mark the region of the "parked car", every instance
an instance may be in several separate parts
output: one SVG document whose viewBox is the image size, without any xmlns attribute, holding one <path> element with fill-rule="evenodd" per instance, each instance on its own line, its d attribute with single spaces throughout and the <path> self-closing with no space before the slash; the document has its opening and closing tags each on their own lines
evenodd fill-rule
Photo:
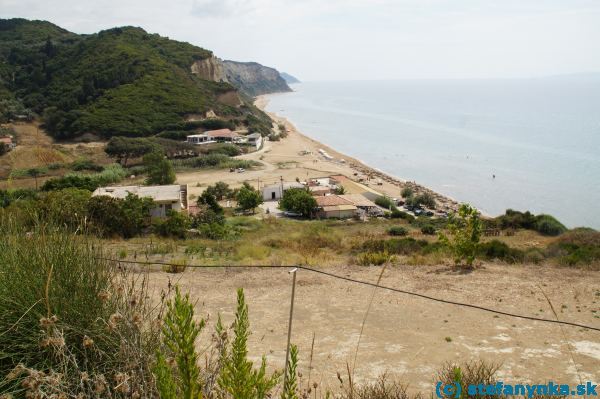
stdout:
<svg viewBox="0 0 600 399">
<path fill-rule="evenodd" d="M 246 171 L 245 170 L 244 168 L 238 168 L 237 171 L 238 173 L 242 173 Z"/>
<path fill-rule="evenodd" d="M 284 216 L 289 217 L 301 217 L 302 215 L 302 214 L 290 211 L 284 211 L 283 214 Z"/>
</svg>

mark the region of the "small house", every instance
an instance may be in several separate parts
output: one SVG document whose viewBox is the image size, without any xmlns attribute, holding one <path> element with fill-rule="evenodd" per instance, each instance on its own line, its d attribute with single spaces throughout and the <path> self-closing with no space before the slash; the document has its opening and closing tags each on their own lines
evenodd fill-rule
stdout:
<svg viewBox="0 0 600 399">
<path fill-rule="evenodd" d="M 211 139 L 207 134 L 193 134 L 195 135 L 190 135 L 186 137 L 186 142 L 193 145 L 198 145 L 212 143 L 216 142 L 217 141 Z"/>
<path fill-rule="evenodd" d="M 234 132 L 229 129 L 225 128 L 226 129 L 221 129 L 208 131 L 204 132 L 211 140 L 218 142 L 223 142 L 236 143 L 242 141 L 242 137 L 238 133 Z"/>
<path fill-rule="evenodd" d="M 317 216 L 321 218 L 337 218 L 341 219 L 348 218 L 352 218 L 358 214 L 358 208 L 349 201 L 337 195 L 329 195 L 327 196 L 315 197 L 317 204 Z"/>
<path fill-rule="evenodd" d="M 270 185 L 263 187 L 262 191 L 263 201 L 269 201 L 278 200 L 282 198 L 284 192 L 289 189 L 294 188 L 306 188 L 303 184 L 296 182 L 284 182 L 282 183 L 278 183 Z"/>
<path fill-rule="evenodd" d="M 187 197 L 188 189 L 187 185 L 163 185 L 159 186 L 125 186 L 103 187 L 97 188 L 92 194 L 92 196 L 108 196 L 114 198 L 125 199 L 130 193 L 141 198 L 150 198 L 154 201 L 155 206 L 150 212 L 150 216 L 155 217 L 163 217 L 167 216 L 168 211 L 172 210 L 176 212 L 187 210 L 188 206 L 188 202 Z"/>
<path fill-rule="evenodd" d="M 261 134 L 259 133 L 253 133 L 245 136 L 246 142 L 249 146 L 253 146 L 257 150 L 261 148 L 263 142 L 263 138 Z"/>
</svg>

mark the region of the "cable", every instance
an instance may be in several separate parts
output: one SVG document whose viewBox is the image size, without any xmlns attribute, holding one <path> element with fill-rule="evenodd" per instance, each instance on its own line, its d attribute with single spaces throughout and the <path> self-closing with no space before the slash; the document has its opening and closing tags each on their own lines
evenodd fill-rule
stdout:
<svg viewBox="0 0 600 399">
<path fill-rule="evenodd" d="M 465 307 L 510 317 L 556 324 L 567 325 L 600 332 L 600 328 L 585 325 L 566 321 L 556 320 L 520 315 L 476 305 L 438 298 L 419 293 L 381 285 L 365 281 L 355 279 L 304 266 L 287 265 L 283 266 L 279 265 L 205 265 L 185 265 L 186 267 L 197 268 L 210 268 L 214 267 L 227 268 L 288 268 L 293 267 L 334 278 L 354 283 L 375 287 L 394 292 L 417 297 L 428 300 L 451 305 Z M 152 262 L 136 261 L 118 260 L 107 258 L 96 258 L 100 260 L 122 263 L 155 265 L 176 266 L 183 266 L 180 264 L 176 264 L 164 262 Z"/>
</svg>

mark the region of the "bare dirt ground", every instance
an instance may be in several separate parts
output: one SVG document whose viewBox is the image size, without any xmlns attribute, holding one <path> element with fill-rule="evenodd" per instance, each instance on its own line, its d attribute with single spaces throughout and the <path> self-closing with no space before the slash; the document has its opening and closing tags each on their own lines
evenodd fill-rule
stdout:
<svg viewBox="0 0 600 399">
<path fill-rule="evenodd" d="M 386 371 L 409 386 L 409 391 L 432 392 L 435 372 L 446 362 L 461 362 L 478 359 L 501 365 L 499 375 L 507 383 L 544 383 L 551 380 L 561 383 L 577 383 L 581 380 L 600 382 L 600 333 L 580 328 L 520 319 L 434 302 L 377 288 L 364 330 L 357 359 L 356 381 L 373 380 Z M 514 266 L 490 264 L 471 273 L 461 274 L 445 266 L 395 266 L 387 269 L 380 284 L 418 292 L 436 297 L 480 305 L 518 314 L 554 319 L 546 294 L 561 320 L 600 327 L 600 275 L 596 272 L 536 266 Z M 169 281 L 179 284 L 196 301 L 196 314 L 208 318 L 211 329 L 219 312 L 228 324 L 233 320 L 237 287 L 245 288 L 253 334 L 250 339 L 250 356 L 257 360 L 265 353 L 270 366 L 283 369 L 291 286 L 291 277 L 286 269 L 240 269 L 202 268 L 186 270 L 183 274 L 150 273 L 151 287 L 158 292 L 167 287 Z M 346 364 L 352 365 L 363 318 L 374 289 L 370 287 L 335 279 L 300 269 L 298 275 L 292 341 L 299 346 L 304 384 L 308 380 L 312 341 L 314 336 L 314 351 L 310 381 L 335 390 L 339 388 L 336 372 L 346 381 Z M 376 282 L 381 269 L 377 267 L 339 266 L 325 269 L 335 274 Z M 198 347 L 205 350 L 211 331 L 206 331 Z"/>
</svg>

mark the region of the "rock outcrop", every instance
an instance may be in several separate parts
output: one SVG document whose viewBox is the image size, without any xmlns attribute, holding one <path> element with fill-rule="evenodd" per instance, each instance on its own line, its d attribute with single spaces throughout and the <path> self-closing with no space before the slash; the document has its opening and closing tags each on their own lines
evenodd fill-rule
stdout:
<svg viewBox="0 0 600 399">
<path fill-rule="evenodd" d="M 201 78 L 201 79 L 219 82 L 222 81 L 227 81 L 223 65 L 223 62 L 218 58 L 214 56 L 200 60 L 194 62 L 191 67 L 191 72 Z"/>
</svg>

